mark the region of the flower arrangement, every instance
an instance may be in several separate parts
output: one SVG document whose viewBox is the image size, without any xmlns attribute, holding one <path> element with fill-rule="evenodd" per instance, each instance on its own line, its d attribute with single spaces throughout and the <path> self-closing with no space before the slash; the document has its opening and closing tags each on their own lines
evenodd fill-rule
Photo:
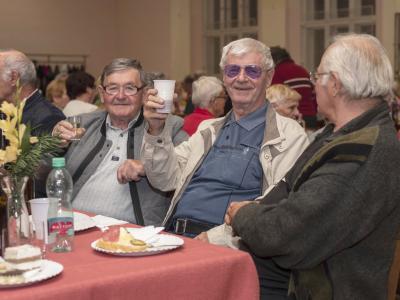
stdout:
<svg viewBox="0 0 400 300">
<path fill-rule="evenodd" d="M 5 149 L 0 150 L 0 175 L 9 175 L 21 178 L 27 176 L 33 176 L 41 161 L 45 154 L 54 154 L 59 150 L 60 138 L 49 135 L 43 135 L 36 137 L 31 135 L 31 127 L 22 123 L 22 116 L 25 100 L 20 100 L 20 88 L 18 88 L 13 103 L 5 101 L 0 105 L 0 110 L 4 115 L 6 119 L 0 120 L 0 128 L 8 144 Z"/>
</svg>

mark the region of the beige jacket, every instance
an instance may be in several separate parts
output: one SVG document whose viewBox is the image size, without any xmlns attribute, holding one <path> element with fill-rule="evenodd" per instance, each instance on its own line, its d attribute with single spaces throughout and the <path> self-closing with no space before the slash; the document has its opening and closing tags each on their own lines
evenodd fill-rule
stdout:
<svg viewBox="0 0 400 300">
<path fill-rule="evenodd" d="M 169 132 L 171 128 L 167 120 L 163 132 L 158 136 L 152 136 L 145 132 L 141 153 L 141 159 L 145 169 L 147 178 L 154 187 L 163 191 L 169 191 L 176 190 L 163 223 L 165 225 L 172 214 L 183 192 L 215 141 L 219 132 L 229 115 L 222 118 L 206 120 L 201 123 L 196 133 L 190 137 L 188 141 L 182 143 L 176 147 L 172 143 Z M 263 142 L 259 158 L 264 172 L 263 191 L 263 196 L 276 184 L 281 180 L 310 142 L 304 130 L 296 121 L 278 115 L 270 105 L 266 114 L 266 124 Z"/>
</svg>

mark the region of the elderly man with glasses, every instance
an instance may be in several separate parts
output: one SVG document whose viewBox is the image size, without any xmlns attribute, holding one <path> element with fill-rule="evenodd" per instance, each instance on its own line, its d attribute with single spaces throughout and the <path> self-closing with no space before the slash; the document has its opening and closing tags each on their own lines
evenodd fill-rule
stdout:
<svg viewBox="0 0 400 300">
<path fill-rule="evenodd" d="M 104 68 L 99 89 L 101 99 L 104 104 L 105 111 L 98 111 L 81 115 L 83 127 L 85 131 L 79 142 L 75 141 L 70 145 L 66 154 L 67 166 L 73 178 L 74 186 L 72 206 L 76 209 L 104 215 L 142 225 L 155 224 L 160 224 L 165 215 L 170 200 L 168 194 L 155 189 L 149 184 L 139 157 L 145 125 L 142 108 L 142 101 L 145 85 L 145 74 L 139 61 L 132 59 L 120 58 L 114 60 Z M 171 136 L 173 143 L 177 144 L 187 139 L 187 134 L 181 130 L 183 120 L 174 116 L 170 116 L 169 121 L 172 127 Z M 67 145 L 75 136 L 75 131 L 70 123 L 62 120 L 55 128 L 53 133 L 61 136 Z"/>
<path fill-rule="evenodd" d="M 164 223 L 167 229 L 175 233 L 193 237 L 201 234 L 199 238 L 215 243 L 229 243 L 224 236 L 225 229 L 217 226 L 223 223 L 226 210 L 230 203 L 256 199 L 265 194 L 281 180 L 308 144 L 308 140 L 304 131 L 296 121 L 280 116 L 265 99 L 266 95 L 266 87 L 270 85 L 274 70 L 273 62 L 269 48 L 259 41 L 249 38 L 245 38 L 232 42 L 224 47 L 220 64 L 223 74 L 223 83 L 232 101 L 233 109 L 226 117 L 202 121 L 196 133 L 178 147 L 174 147 L 170 137 L 170 125 L 166 114 L 159 114 L 154 110 L 163 107 L 163 103 L 154 90 L 149 90 L 149 97 L 145 104 L 144 113 L 149 125 L 144 138 L 141 157 L 148 177 L 153 186 L 166 191 L 176 190 Z M 284 283 L 284 289 L 287 289 L 288 275 L 284 270 L 280 278 Z"/>
</svg>

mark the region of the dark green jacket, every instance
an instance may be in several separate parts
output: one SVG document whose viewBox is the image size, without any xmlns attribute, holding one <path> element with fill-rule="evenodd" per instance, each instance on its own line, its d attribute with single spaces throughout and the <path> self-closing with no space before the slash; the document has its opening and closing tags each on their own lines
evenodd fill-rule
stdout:
<svg viewBox="0 0 400 300">
<path fill-rule="evenodd" d="M 336 133 L 326 132 L 322 144 L 319 138 L 306 150 L 292 169 L 293 178 L 288 177 L 289 192 L 287 197 L 274 204 L 251 204 L 240 209 L 233 222 L 233 228 L 253 254 L 264 259 L 273 259 L 279 266 L 292 270 L 292 285 L 290 289 L 300 299 L 374 300 L 387 299 L 388 276 L 394 253 L 396 238 L 400 223 L 400 177 L 398 173 L 400 169 L 400 147 L 386 104 L 381 104 L 348 123 Z M 318 149 L 313 148 L 319 141 L 320 145 Z"/>
</svg>

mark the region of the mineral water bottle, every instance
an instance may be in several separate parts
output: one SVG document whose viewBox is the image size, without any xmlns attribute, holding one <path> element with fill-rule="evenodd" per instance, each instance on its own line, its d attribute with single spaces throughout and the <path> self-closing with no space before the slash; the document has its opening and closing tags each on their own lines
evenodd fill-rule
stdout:
<svg viewBox="0 0 400 300">
<path fill-rule="evenodd" d="M 57 211 L 55 214 L 50 214 L 48 220 L 49 247 L 52 252 L 67 252 L 72 251 L 73 247 L 74 230 L 73 221 L 73 215 L 71 199 L 73 188 L 73 183 L 72 178 L 68 171 L 65 168 L 65 158 L 52 158 L 52 166 L 53 168 L 47 178 L 46 186 L 47 196 L 50 197 L 59 199 Z"/>
</svg>

